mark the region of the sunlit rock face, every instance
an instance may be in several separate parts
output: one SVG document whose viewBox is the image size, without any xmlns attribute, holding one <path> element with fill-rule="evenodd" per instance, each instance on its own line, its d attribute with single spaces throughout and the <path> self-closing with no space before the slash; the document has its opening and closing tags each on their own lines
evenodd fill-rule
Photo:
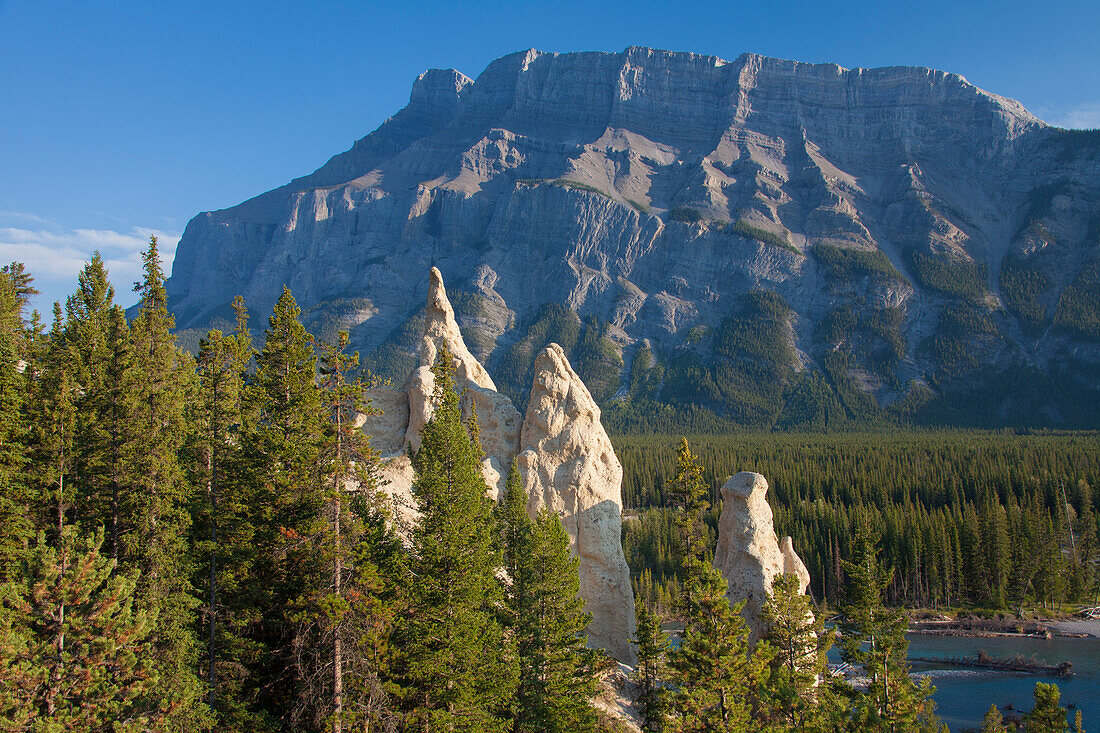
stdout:
<svg viewBox="0 0 1100 733">
<path fill-rule="evenodd" d="M 588 629 L 590 646 L 604 649 L 621 662 L 633 663 L 634 604 L 627 564 L 621 547 L 622 469 L 600 420 L 600 410 L 558 345 L 550 346 L 538 357 L 527 415 L 523 420 L 508 398 L 496 391 L 492 379 L 465 345 L 438 269 L 431 268 L 425 321 L 417 365 L 401 389 L 385 386 L 366 390 L 375 413 L 361 418 L 361 428 L 383 454 L 382 470 L 383 488 L 390 497 L 398 530 L 406 537 L 418 518 L 413 490 L 414 473 L 408 456 L 420 447 L 420 431 L 432 415 L 435 381 L 431 367 L 445 344 L 452 358 L 464 419 L 476 416 L 485 457 L 481 468 L 489 496 L 499 499 L 505 487 L 508 470 L 515 458 L 528 495 L 528 512 L 533 519 L 541 509 L 558 512 L 571 541 L 571 549 L 579 561 L 580 592 L 593 619 Z"/>
<path fill-rule="evenodd" d="M 742 472 L 730 478 L 721 489 L 723 503 L 719 523 L 719 534 L 714 563 L 728 582 L 728 597 L 732 603 L 744 601 L 742 612 L 750 631 L 750 640 L 754 642 L 767 631 L 761 613 L 775 577 L 789 572 L 799 576 L 801 593 L 806 593 L 810 578 L 805 565 L 795 552 L 790 537 L 785 537 L 781 546 L 773 527 L 773 514 L 766 498 L 768 487 L 766 479 L 758 473 Z"/>
<path fill-rule="evenodd" d="M 229 302 L 241 293 L 257 314 L 268 311 L 284 283 L 291 287 L 314 331 L 350 330 L 353 345 L 399 383 L 420 356 L 403 329 L 425 301 L 423 273 L 434 264 L 467 296 L 457 318 L 477 359 L 492 370 L 501 388 L 507 351 L 548 302 L 601 322 L 626 372 L 639 345 L 649 342 L 658 361 L 682 348 L 708 358 L 707 339 L 750 290 L 773 290 L 789 305 L 793 369 L 819 370 L 838 348 L 848 354 L 843 377 L 883 407 L 1004 369 L 1066 370 L 1062 384 L 1095 384 L 1100 357 L 1096 334 L 1076 326 L 1072 315 L 1100 298 L 1100 258 L 1095 247 L 1100 206 L 1100 136 L 1050 128 L 1014 101 L 978 89 L 956 74 L 919 68 L 848 69 L 745 54 L 729 61 L 711 56 L 630 47 L 621 53 L 515 53 L 494 61 L 474 80 L 454 70 L 429 70 L 415 80 L 407 107 L 313 173 L 229 209 L 199 214 L 186 227 L 166 286 L 179 327 L 199 329 L 232 317 Z M 1086 409 L 1036 391 L 1001 393 L 991 413 L 1009 416 L 1029 410 L 1056 423 Z M 526 390 L 526 375 L 508 379 L 513 398 Z"/>
<path fill-rule="evenodd" d="M 629 642 L 634 633 L 634 602 L 628 566 L 621 545 L 621 489 L 623 470 L 600 420 L 600 411 L 581 379 L 576 375 L 559 344 L 551 344 L 536 358 L 534 380 L 521 435 L 517 466 L 528 493 L 528 512 L 533 516 L 542 509 L 558 512 L 571 539 L 573 551 L 579 559 L 581 591 L 593 620 L 589 628 L 590 639 L 620 660 L 633 663 L 634 651 Z"/>
</svg>

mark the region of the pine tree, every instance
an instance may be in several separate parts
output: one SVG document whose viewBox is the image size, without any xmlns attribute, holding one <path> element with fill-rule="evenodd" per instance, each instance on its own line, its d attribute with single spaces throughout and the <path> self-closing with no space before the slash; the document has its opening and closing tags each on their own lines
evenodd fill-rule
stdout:
<svg viewBox="0 0 1100 733">
<path fill-rule="evenodd" d="M 667 691 L 661 682 L 670 645 L 669 639 L 662 629 L 659 617 L 650 609 L 645 600 L 638 598 L 636 602 L 636 638 L 632 641 L 637 647 L 638 664 L 635 671 L 635 681 L 639 688 L 638 701 L 641 707 L 642 725 L 643 730 L 658 733 L 664 730 L 668 709 Z"/>
<path fill-rule="evenodd" d="M 1010 729 L 1005 723 L 1002 715 L 996 704 L 993 702 L 983 718 L 981 733 L 1008 733 Z"/>
<path fill-rule="evenodd" d="M 814 714 L 816 685 L 825 668 L 829 643 L 821 620 L 814 619 L 809 597 L 800 592 L 798 577 L 792 574 L 781 574 L 773 579 L 771 592 L 762 609 L 762 618 L 768 625 L 764 638 L 776 650 L 768 682 L 769 696 L 777 712 L 791 729 L 805 729 Z"/>
<path fill-rule="evenodd" d="M 119 536 L 119 566 L 138 570 L 137 600 L 142 608 L 157 612 L 152 636 L 156 647 L 157 686 L 153 691 L 167 715 L 167 727 L 195 728 L 204 720 L 205 706 L 201 704 L 201 685 L 196 674 L 198 646 L 193 623 L 194 610 L 199 604 L 192 591 L 193 559 L 186 541 L 190 524 L 191 487 L 184 474 L 179 456 L 187 433 L 187 412 L 195 374 L 192 360 L 175 347 L 172 316 L 168 312 L 159 252 L 155 236 L 150 238 L 149 248 L 143 253 L 144 280 L 140 285 L 141 301 L 131 329 L 133 352 L 122 378 L 125 398 L 126 440 L 123 450 L 124 469 L 118 509 L 131 523 Z"/>
<path fill-rule="evenodd" d="M 1032 711 L 1025 716 L 1025 725 L 1027 733 L 1064 733 L 1068 728 L 1066 717 L 1066 709 L 1060 705 L 1060 690 L 1056 684 L 1037 682 L 1034 691 L 1034 697 L 1035 703 Z"/>
<path fill-rule="evenodd" d="M 135 582 L 129 575 L 113 572 L 115 563 L 99 555 L 103 532 L 88 540 L 79 540 L 74 526 L 63 526 L 56 548 L 49 545 L 41 531 L 22 578 L 0 588 L 0 665 L 5 671 L 0 677 L 0 731 L 103 731 L 156 729 L 163 725 L 164 711 L 147 707 L 147 696 L 155 681 L 151 658 L 155 655 L 149 637 L 152 623 L 148 613 L 133 610 Z"/>
<path fill-rule="evenodd" d="M 697 560 L 697 568 L 685 582 L 684 598 L 688 600 L 683 610 L 685 627 L 679 647 L 669 654 L 670 679 L 678 686 L 672 705 L 676 716 L 674 729 L 685 733 L 711 731 L 744 731 L 749 726 L 754 669 L 749 658 L 749 631 L 740 612 L 743 603 L 731 606 L 726 596 L 727 584 L 721 573 L 709 563 Z M 759 662 L 767 655 L 760 654 L 758 645 Z"/>
<path fill-rule="evenodd" d="M 677 453 L 677 472 L 668 489 L 674 505 L 680 510 L 679 519 L 684 562 L 692 558 L 704 558 L 708 549 L 708 532 L 704 519 L 709 508 L 708 493 L 698 458 L 690 449 L 686 438 L 682 438 Z"/>
<path fill-rule="evenodd" d="M 903 611 L 885 608 L 882 604 L 883 591 L 891 583 L 892 573 L 880 567 L 877 544 L 880 539 L 864 516 L 858 523 L 853 541 L 852 560 L 843 562 L 848 581 L 837 626 L 840 632 L 841 657 L 847 663 L 862 666 L 869 681 L 867 692 L 858 702 L 856 712 L 857 724 L 868 730 L 908 730 L 939 725 L 932 714 L 930 697 L 933 690 L 925 679 L 918 688 L 910 678 L 906 655 L 908 643 L 905 637 L 907 618 Z"/>
<path fill-rule="evenodd" d="M 568 536 L 557 513 L 544 510 L 536 518 L 531 538 L 529 591 L 532 605 L 517 637 L 521 670 L 521 683 L 526 682 L 530 707 L 525 709 L 520 699 L 520 713 L 532 725 L 517 730 L 557 733 L 595 731 L 596 715 L 589 701 L 596 692 L 597 653 L 586 648 L 586 628 L 592 619 L 579 595 L 578 559 L 570 555 Z"/>
<path fill-rule="evenodd" d="M 409 710 L 407 725 L 411 731 L 504 731 L 510 727 L 509 706 L 515 691 L 516 667 L 497 616 L 502 599 L 501 583 L 494 573 L 501 559 L 493 543 L 490 502 L 480 466 L 480 448 L 472 442 L 462 422 L 458 396 L 454 390 L 453 363 L 447 348 L 443 347 L 435 366 L 435 412 L 422 431 L 420 449 L 411 457 L 415 474 L 414 491 L 422 518 L 413 533 L 410 566 L 412 578 L 407 621 L 402 628 L 403 655 L 400 671 Z"/>
</svg>

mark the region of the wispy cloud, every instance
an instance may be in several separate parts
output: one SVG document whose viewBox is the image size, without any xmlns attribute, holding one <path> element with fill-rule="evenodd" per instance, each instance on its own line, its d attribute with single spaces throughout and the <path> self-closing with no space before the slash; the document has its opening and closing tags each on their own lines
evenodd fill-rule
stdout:
<svg viewBox="0 0 1100 733">
<path fill-rule="evenodd" d="M 1095 129 L 1100 128 L 1100 102 L 1089 102 L 1067 107 L 1058 108 L 1050 107 L 1041 107 L 1036 110 L 1037 116 L 1054 126 L 1073 129 Z"/>
<path fill-rule="evenodd" d="M 98 229 L 64 228 L 35 215 L 16 212 L 0 212 L 0 224 L 11 223 L 37 224 L 38 226 L 0 226 L 0 263 L 23 262 L 35 279 L 35 285 L 41 292 L 32 305 L 46 313 L 54 300 L 63 300 L 75 290 L 77 274 L 96 250 L 101 253 L 116 291 L 116 301 L 124 305 L 130 305 L 135 299 L 130 293 L 132 284 L 141 277 L 141 252 L 147 247 L 150 236 L 157 236 L 166 272 L 170 270 L 180 233 L 145 227 L 132 227 L 127 231 Z"/>
</svg>

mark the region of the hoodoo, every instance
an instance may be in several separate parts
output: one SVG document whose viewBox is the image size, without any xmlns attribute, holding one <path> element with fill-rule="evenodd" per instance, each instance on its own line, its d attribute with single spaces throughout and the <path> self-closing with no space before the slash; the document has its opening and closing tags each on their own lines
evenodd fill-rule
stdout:
<svg viewBox="0 0 1100 733">
<path fill-rule="evenodd" d="M 629 642 L 634 632 L 634 605 L 629 573 L 621 543 L 621 501 L 622 467 L 601 424 L 599 408 L 558 344 L 551 344 L 536 358 L 534 382 L 521 434 L 521 449 L 516 462 L 528 492 L 528 511 L 532 516 L 542 509 L 558 512 L 572 541 L 573 550 L 580 559 L 580 591 L 593 618 L 588 633 L 618 659 L 632 662 L 635 654 Z"/>
<path fill-rule="evenodd" d="M 559 346 L 552 344 L 538 357 L 527 417 L 522 420 L 509 398 L 497 391 L 492 378 L 465 345 L 438 268 L 431 268 L 424 331 L 419 350 L 419 362 L 400 389 L 384 386 L 369 389 L 365 395 L 378 413 L 362 418 L 361 428 L 383 454 L 382 479 L 393 506 L 395 520 L 403 535 L 419 519 L 412 490 L 414 477 L 409 455 L 419 448 L 419 432 L 431 417 L 434 377 L 431 367 L 445 343 L 454 361 L 455 377 L 465 419 L 476 413 L 482 447 L 486 455 L 482 467 L 488 493 L 496 500 L 505 486 L 509 466 L 515 457 L 529 495 L 528 511 L 533 518 L 541 508 L 558 512 L 570 537 L 573 552 L 579 559 L 580 592 L 593 619 L 589 627 L 589 645 L 604 649 L 620 661 L 633 662 L 634 605 L 629 573 L 620 541 L 622 469 L 600 420 L 600 410 Z"/>
<path fill-rule="evenodd" d="M 781 547 L 773 526 L 773 514 L 766 498 L 769 483 L 759 473 L 741 472 L 730 478 L 721 489 L 723 503 L 719 524 L 719 534 L 714 563 L 728 582 L 728 596 L 731 602 L 746 601 L 742 611 L 751 632 L 750 640 L 754 642 L 764 633 L 761 611 L 770 591 L 773 580 L 777 575 L 789 573 L 798 575 L 800 592 L 805 593 L 810 581 L 808 570 L 794 550 L 792 538 L 784 537 Z"/>
</svg>

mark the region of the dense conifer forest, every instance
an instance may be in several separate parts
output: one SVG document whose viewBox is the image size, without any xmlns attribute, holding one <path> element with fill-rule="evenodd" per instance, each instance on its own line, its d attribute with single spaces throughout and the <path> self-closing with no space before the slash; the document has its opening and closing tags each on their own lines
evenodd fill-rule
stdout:
<svg viewBox="0 0 1100 733">
<path fill-rule="evenodd" d="M 1100 481 L 1100 433 L 983 433 L 972 431 L 887 432 L 883 433 L 790 434 L 768 433 L 696 436 L 690 441 L 699 454 L 713 507 L 708 517 L 711 544 L 716 540 L 718 489 L 729 475 L 745 469 L 766 476 L 778 534 L 789 534 L 814 579 L 810 590 L 817 601 L 838 602 L 845 579 L 842 563 L 849 558 L 851 538 L 862 514 L 881 530 L 883 560 L 895 573 L 884 592 L 887 602 L 912 607 L 963 607 L 1018 611 L 1021 607 L 1057 609 L 1075 602 L 1096 603 L 1098 547 L 1097 500 L 1093 489 Z M 624 468 L 624 547 L 638 593 L 667 610 L 677 591 L 679 562 L 668 481 L 675 464 L 675 437 L 622 435 L 613 439 Z"/>
<path fill-rule="evenodd" d="M 239 298 L 231 331 L 209 331 L 193 357 L 176 345 L 156 239 L 144 253 L 137 311 L 127 318 L 98 254 L 81 271 L 76 293 L 54 308 L 49 324 L 26 310 L 34 279 L 16 262 L 0 272 L 0 731 L 612 731 L 623 726 L 591 702 L 615 662 L 584 644 L 589 617 L 578 594 L 577 564 L 557 513 L 527 517 L 525 489 L 514 472 L 500 505 L 487 499 L 476 421 L 464 422 L 446 348 L 435 366 L 435 409 L 412 459 L 420 523 L 403 539 L 394 533 L 376 474 L 379 457 L 356 425 L 367 375 L 341 332 L 325 343 L 308 334 L 291 291 L 286 289 L 259 329 Z M 1099 472 L 1096 436 L 924 434 L 873 437 L 743 436 L 674 441 L 656 436 L 619 438 L 630 509 L 623 536 L 638 588 L 635 682 L 645 731 L 940 730 L 928 687 L 909 678 L 901 604 L 1060 604 L 1095 592 L 1096 523 L 1091 488 Z M 861 687 L 822 674 L 830 641 L 791 576 L 779 576 L 763 612 L 770 628 L 755 645 L 711 558 L 722 472 L 758 469 L 771 479 L 779 529 L 790 533 L 838 615 L 841 657 L 864 669 Z M 1038 687 L 1028 730 L 1060 730 L 1057 688 Z M 679 617 L 685 628 L 671 647 L 658 622 L 665 614 Z"/>
</svg>

